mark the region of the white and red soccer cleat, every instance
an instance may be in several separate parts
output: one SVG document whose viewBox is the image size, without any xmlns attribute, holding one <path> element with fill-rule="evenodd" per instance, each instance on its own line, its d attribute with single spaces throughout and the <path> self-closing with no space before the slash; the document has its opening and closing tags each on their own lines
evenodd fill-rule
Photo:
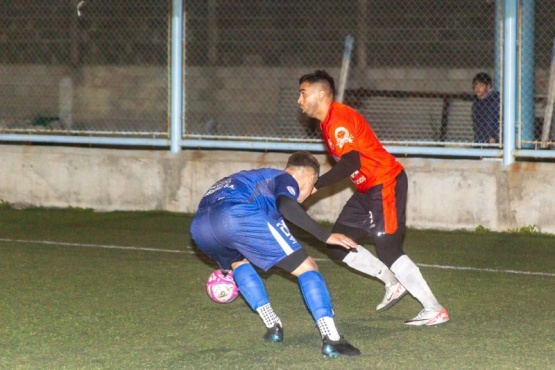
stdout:
<svg viewBox="0 0 555 370">
<path fill-rule="evenodd" d="M 385 295 L 382 302 L 376 307 L 376 312 L 382 312 L 390 308 L 394 305 L 407 293 L 406 289 L 401 283 L 397 282 L 396 284 L 389 283 L 385 285 Z"/>
<path fill-rule="evenodd" d="M 447 323 L 450 319 L 447 311 L 444 307 L 439 311 L 430 308 L 426 308 L 421 311 L 417 316 L 410 320 L 403 322 L 407 325 L 416 326 L 432 326 Z"/>
</svg>

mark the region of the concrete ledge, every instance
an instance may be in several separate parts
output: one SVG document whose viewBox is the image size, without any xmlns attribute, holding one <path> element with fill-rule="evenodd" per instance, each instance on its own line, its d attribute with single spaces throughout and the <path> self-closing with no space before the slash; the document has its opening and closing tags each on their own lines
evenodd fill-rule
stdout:
<svg viewBox="0 0 555 370">
<path fill-rule="evenodd" d="M 267 167 L 283 168 L 288 157 L 287 153 L 262 153 L 227 151 L 183 151 L 175 155 L 162 151 L 7 145 L 0 145 L 0 201 L 31 206 L 88 208 L 105 211 L 126 210 L 165 210 L 174 212 L 193 213 L 201 197 L 211 184 L 223 176 L 244 169 Z M 409 177 L 408 226 L 418 228 L 430 228 L 450 230 L 461 229 L 473 230 L 480 225 L 494 231 L 505 231 L 511 228 L 535 225 L 544 232 L 555 233 L 555 199 L 552 195 L 555 184 L 555 164 L 518 162 L 506 169 L 500 161 L 417 159 L 400 158 Z M 305 205 L 317 220 L 333 222 L 352 191 L 351 184 L 347 181 L 338 185 L 321 191 Z M 322 173 L 331 167 L 325 155 L 316 155 L 322 164 Z"/>
</svg>

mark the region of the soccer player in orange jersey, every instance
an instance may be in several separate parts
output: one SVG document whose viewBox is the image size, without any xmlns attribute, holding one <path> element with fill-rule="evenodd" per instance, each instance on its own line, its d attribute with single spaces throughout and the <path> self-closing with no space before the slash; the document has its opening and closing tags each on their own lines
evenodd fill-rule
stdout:
<svg viewBox="0 0 555 370">
<path fill-rule="evenodd" d="M 328 245 L 329 257 L 343 262 L 350 267 L 361 272 L 379 279 L 385 284 L 385 298 L 375 309 L 379 312 L 387 310 L 400 300 L 408 292 L 423 305 L 422 311 L 413 319 L 405 321 L 406 325 L 421 326 L 429 326 L 441 324 L 449 321 L 448 313 L 435 297 L 416 264 L 403 252 L 403 241 L 406 219 L 405 215 L 408 183 L 406 174 L 402 165 L 382 146 L 364 117 L 355 110 L 334 100 L 335 92 L 335 84 L 333 79 L 326 71 L 318 70 L 300 77 L 300 92 L 298 103 L 303 112 L 310 117 L 320 120 L 320 126 L 324 142 L 329 153 L 336 163 L 332 169 L 320 177 L 315 185 L 313 193 L 322 188 L 349 177 L 356 187 L 356 191 L 344 206 L 333 227 L 333 232 L 345 234 L 356 241 L 368 235 L 372 236 L 375 242 L 378 258 L 367 250 L 361 247 L 355 252 Z"/>
</svg>

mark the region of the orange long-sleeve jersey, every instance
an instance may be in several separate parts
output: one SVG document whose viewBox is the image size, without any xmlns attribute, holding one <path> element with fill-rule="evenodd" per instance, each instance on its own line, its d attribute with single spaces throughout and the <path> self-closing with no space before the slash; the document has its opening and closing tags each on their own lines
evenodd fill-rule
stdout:
<svg viewBox="0 0 555 370">
<path fill-rule="evenodd" d="M 403 170 L 403 166 L 399 163 L 393 155 L 386 151 L 363 116 L 355 110 L 345 105 L 334 101 L 331 105 L 325 118 L 320 124 L 325 145 L 336 162 L 345 154 L 353 150 L 359 151 L 361 160 L 361 166 L 359 170 L 349 176 L 359 192 L 364 193 L 374 186 L 387 183 L 394 180 L 397 175 Z"/>
</svg>

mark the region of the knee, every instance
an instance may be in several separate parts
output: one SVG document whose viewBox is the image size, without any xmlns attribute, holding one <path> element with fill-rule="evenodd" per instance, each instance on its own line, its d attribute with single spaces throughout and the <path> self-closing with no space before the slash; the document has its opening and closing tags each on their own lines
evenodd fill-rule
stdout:
<svg viewBox="0 0 555 370">
<path fill-rule="evenodd" d="M 390 268 L 397 259 L 404 254 L 403 247 L 402 248 L 404 234 L 402 229 L 398 229 L 394 234 L 383 234 L 375 237 L 376 249 L 378 256 L 383 263 L 389 268 Z"/>
<path fill-rule="evenodd" d="M 399 257 L 400 257 L 405 253 L 400 249 L 389 249 L 385 251 L 380 252 L 378 248 L 378 255 L 381 261 L 390 269 L 391 267 Z"/>
<path fill-rule="evenodd" d="M 309 256 L 293 271 L 292 272 L 293 275 L 298 277 L 299 276 L 306 272 L 311 271 L 318 271 L 318 267 L 315 260 L 311 257 Z"/>
<path fill-rule="evenodd" d="M 247 259 L 241 259 L 243 260 L 233 262 L 231 265 L 232 270 L 234 270 L 240 266 L 244 264 L 249 263 Z"/>
<path fill-rule="evenodd" d="M 328 256 L 333 260 L 342 262 L 344 259 L 350 251 L 344 248 L 333 245 L 328 244 L 327 247 L 328 252 Z"/>
</svg>

